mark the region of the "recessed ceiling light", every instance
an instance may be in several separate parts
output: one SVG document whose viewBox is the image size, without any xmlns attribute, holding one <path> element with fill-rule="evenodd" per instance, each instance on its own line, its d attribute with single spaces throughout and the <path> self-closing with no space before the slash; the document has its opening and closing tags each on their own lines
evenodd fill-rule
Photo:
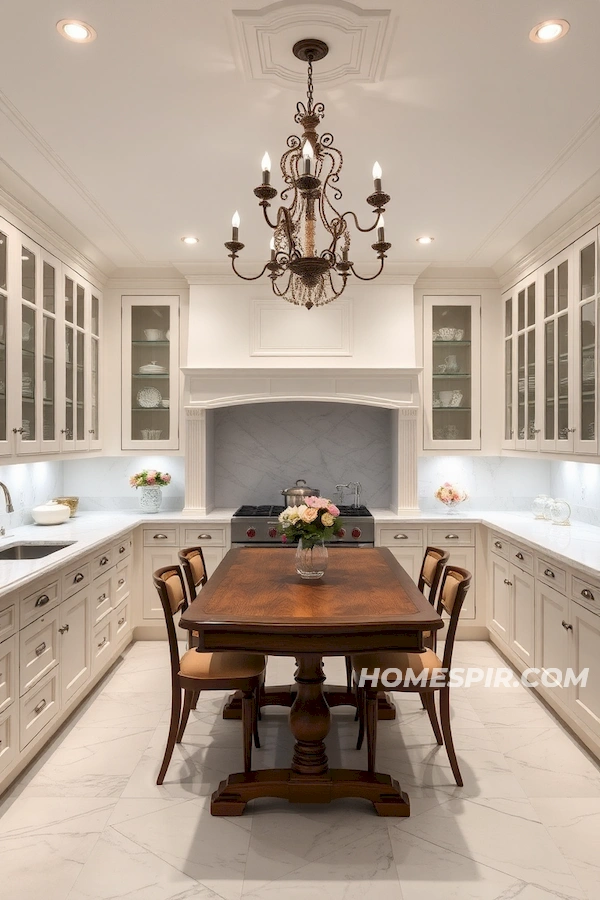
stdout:
<svg viewBox="0 0 600 900">
<path fill-rule="evenodd" d="M 196 244 L 200 241 L 199 240 L 198 238 L 193 236 L 185 236 L 180 239 L 183 243 L 191 245 Z"/>
<path fill-rule="evenodd" d="M 538 43 L 548 43 L 563 37 L 569 31 L 570 25 L 565 19 L 552 19 L 543 22 L 535 26 L 530 32 L 529 37 L 531 41 Z"/>
<path fill-rule="evenodd" d="M 56 27 L 59 33 L 67 39 L 79 43 L 84 43 L 93 41 L 97 36 L 95 30 L 89 25 L 81 21 L 73 19 L 63 19 L 58 22 Z"/>
<path fill-rule="evenodd" d="M 416 239 L 417 243 L 424 244 L 429 244 L 433 242 L 434 238 L 430 236 L 421 236 Z"/>
</svg>

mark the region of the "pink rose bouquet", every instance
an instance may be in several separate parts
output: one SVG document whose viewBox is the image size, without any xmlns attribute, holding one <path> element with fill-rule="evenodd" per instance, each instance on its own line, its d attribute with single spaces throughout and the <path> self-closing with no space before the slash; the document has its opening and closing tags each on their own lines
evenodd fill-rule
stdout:
<svg viewBox="0 0 600 900">
<path fill-rule="evenodd" d="M 130 476 L 129 480 L 130 486 L 137 488 L 145 486 L 154 487 L 162 487 L 168 485 L 171 481 L 171 474 L 154 470 L 149 470 L 145 469 L 140 472 Z"/>
<path fill-rule="evenodd" d="M 469 498 L 468 492 L 459 486 L 446 481 L 437 489 L 434 495 L 436 499 L 440 500 L 445 505 L 448 507 L 453 507 Z"/>
<path fill-rule="evenodd" d="M 301 536 L 305 545 L 310 546 L 321 540 L 328 541 L 341 530 L 340 511 L 329 499 L 312 496 L 306 498 L 304 503 L 299 506 L 288 506 L 279 516 L 279 524 L 278 529 L 284 543 L 297 541 Z"/>
</svg>

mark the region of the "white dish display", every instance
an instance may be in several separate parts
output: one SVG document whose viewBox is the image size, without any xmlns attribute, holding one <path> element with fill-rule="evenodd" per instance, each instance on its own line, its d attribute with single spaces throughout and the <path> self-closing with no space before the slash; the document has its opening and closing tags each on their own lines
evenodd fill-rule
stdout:
<svg viewBox="0 0 600 900">
<path fill-rule="evenodd" d="M 159 440 L 162 434 L 162 430 L 154 429 L 141 429 L 142 438 L 145 440 Z"/>
<path fill-rule="evenodd" d="M 164 341 L 164 336 L 163 331 L 159 329 L 145 329 L 144 334 L 147 341 Z"/>
<path fill-rule="evenodd" d="M 71 511 L 68 505 L 50 502 L 33 508 L 31 513 L 35 523 L 42 525 L 52 525 L 64 523 L 70 518 Z"/>
<path fill-rule="evenodd" d="M 155 360 L 150 363 L 143 366 L 138 369 L 139 374 L 162 374 L 168 371 L 165 367 L 159 365 Z"/>
<path fill-rule="evenodd" d="M 143 408 L 156 408 L 161 404 L 162 398 L 160 392 L 155 388 L 144 388 L 138 392 L 137 397 L 138 405 Z"/>
</svg>

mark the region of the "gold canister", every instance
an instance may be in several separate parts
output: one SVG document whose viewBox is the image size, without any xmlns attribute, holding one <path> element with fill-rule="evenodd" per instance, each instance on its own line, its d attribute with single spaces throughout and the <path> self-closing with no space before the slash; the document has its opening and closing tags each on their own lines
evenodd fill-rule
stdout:
<svg viewBox="0 0 600 900">
<path fill-rule="evenodd" d="M 78 508 L 79 498 L 77 497 L 58 497 L 53 499 L 53 503 L 54 502 L 68 506 L 70 510 L 70 517 L 73 517 L 76 513 Z"/>
</svg>

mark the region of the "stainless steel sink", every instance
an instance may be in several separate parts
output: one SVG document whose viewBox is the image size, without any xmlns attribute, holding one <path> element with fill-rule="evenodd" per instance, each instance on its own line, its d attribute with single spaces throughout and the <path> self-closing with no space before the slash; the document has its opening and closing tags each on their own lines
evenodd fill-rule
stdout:
<svg viewBox="0 0 600 900">
<path fill-rule="evenodd" d="M 59 543 L 18 543 L 0 550 L 0 560 L 28 560 L 42 558 L 70 546 L 75 542 Z"/>
</svg>

